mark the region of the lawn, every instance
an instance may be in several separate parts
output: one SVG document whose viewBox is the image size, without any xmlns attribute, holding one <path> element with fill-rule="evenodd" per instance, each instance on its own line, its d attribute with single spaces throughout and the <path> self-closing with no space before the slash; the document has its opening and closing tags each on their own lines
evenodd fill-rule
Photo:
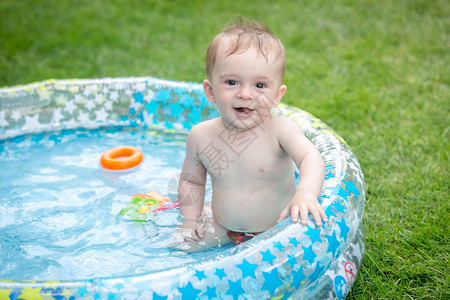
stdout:
<svg viewBox="0 0 450 300">
<path fill-rule="evenodd" d="M 362 0 L 242 1 L 222 2 L 218 1 L 78 0 L 67 1 L 49 0 L 1 0 L 0 5 L 0 86 L 10 86 L 49 79 L 133 76 L 152 76 L 169 79 L 200 82 L 205 78 L 204 60 L 207 47 L 213 36 L 238 13 L 267 23 L 284 43 L 287 54 L 287 70 L 285 80 L 289 90 L 282 101 L 311 112 L 336 130 L 350 145 L 359 159 L 365 175 L 367 201 L 365 210 L 366 252 L 362 268 L 347 299 L 450 299 L 449 236 L 449 199 L 450 20 L 450 2 L 443 0 Z"/>
</svg>

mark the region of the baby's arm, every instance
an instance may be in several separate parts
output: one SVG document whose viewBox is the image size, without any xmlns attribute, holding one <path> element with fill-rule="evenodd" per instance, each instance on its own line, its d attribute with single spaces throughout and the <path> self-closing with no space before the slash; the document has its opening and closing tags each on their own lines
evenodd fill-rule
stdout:
<svg viewBox="0 0 450 300">
<path fill-rule="evenodd" d="M 183 218 L 182 228 L 187 229 L 192 229 L 194 234 L 193 239 L 197 239 L 195 235 L 202 237 L 202 230 L 198 223 L 202 213 L 204 201 L 206 177 L 207 177 L 206 169 L 200 161 L 198 157 L 198 140 L 201 136 L 199 131 L 198 133 L 195 127 L 189 133 L 186 144 L 186 155 L 180 177 L 178 192 L 179 207 Z"/>
<path fill-rule="evenodd" d="M 325 172 L 325 164 L 320 154 L 314 144 L 306 138 L 298 125 L 294 122 L 286 118 L 281 117 L 278 121 L 280 121 L 278 129 L 278 138 L 280 145 L 288 155 L 292 158 L 299 169 L 299 183 L 295 195 L 288 205 L 282 212 L 278 221 L 279 222 L 287 218 L 290 214 L 293 222 L 298 222 L 298 215 L 300 214 L 301 224 L 307 225 L 308 213 L 310 213 L 318 226 L 322 226 L 322 220 L 326 222 L 327 218 L 318 200 L 324 182 Z"/>
</svg>

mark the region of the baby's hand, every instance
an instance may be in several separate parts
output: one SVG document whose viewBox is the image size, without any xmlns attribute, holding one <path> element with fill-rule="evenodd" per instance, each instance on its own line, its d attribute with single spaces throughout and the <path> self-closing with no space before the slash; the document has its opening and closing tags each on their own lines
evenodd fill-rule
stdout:
<svg viewBox="0 0 450 300">
<path fill-rule="evenodd" d="M 202 223 L 198 221 L 194 220 L 188 220 L 184 219 L 182 224 L 178 226 L 178 230 L 186 241 L 194 241 L 199 242 L 204 236 L 204 227 Z"/>
<path fill-rule="evenodd" d="M 311 213 L 315 222 L 319 227 L 322 226 L 322 219 L 325 223 L 328 221 L 324 211 L 323 210 L 316 197 L 312 193 L 306 192 L 297 192 L 287 206 L 282 212 L 278 221 L 276 222 L 280 222 L 285 219 L 290 215 L 294 223 L 298 222 L 298 215 L 300 214 L 301 223 L 304 225 L 307 225 L 308 217 L 308 213 Z"/>
</svg>

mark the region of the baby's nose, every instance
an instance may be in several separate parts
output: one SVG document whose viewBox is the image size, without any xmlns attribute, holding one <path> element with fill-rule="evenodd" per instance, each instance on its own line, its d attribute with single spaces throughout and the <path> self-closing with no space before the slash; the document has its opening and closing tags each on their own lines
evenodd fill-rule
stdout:
<svg viewBox="0 0 450 300">
<path fill-rule="evenodd" d="M 251 89 L 252 88 L 245 87 L 241 87 L 237 96 L 238 96 L 239 99 L 246 100 L 251 100 L 253 99 L 253 95 Z"/>
</svg>

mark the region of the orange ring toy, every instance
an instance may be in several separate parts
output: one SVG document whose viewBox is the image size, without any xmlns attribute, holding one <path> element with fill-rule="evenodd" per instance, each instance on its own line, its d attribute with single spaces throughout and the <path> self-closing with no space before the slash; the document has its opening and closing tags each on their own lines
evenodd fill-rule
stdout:
<svg viewBox="0 0 450 300">
<path fill-rule="evenodd" d="M 100 159 L 101 166 L 105 169 L 117 171 L 118 170 L 124 170 L 136 167 L 143 162 L 143 154 L 141 150 L 135 147 L 129 146 L 120 146 L 108 150 L 104 152 Z"/>
</svg>

